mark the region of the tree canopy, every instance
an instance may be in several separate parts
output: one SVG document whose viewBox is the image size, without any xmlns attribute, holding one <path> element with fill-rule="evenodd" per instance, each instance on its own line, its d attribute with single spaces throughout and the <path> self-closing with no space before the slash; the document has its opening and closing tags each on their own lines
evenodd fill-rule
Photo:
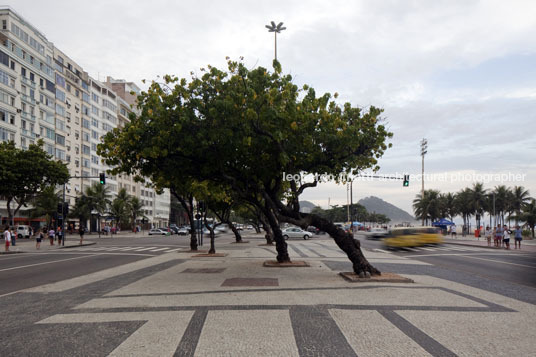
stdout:
<svg viewBox="0 0 536 357">
<path fill-rule="evenodd" d="M 20 208 L 30 202 L 38 192 L 46 187 L 60 185 L 68 182 L 70 176 L 66 165 L 60 161 L 55 161 L 42 149 L 43 141 L 39 140 L 36 144 L 30 144 L 27 150 L 16 147 L 14 142 L 4 142 L 0 143 L 0 180 L 0 196 L 6 197 L 8 214 L 10 221 L 14 217 Z M 14 212 L 11 207 L 12 202 L 17 204 Z"/>
<path fill-rule="evenodd" d="M 290 75 L 284 75 L 278 62 L 274 61 L 274 72 L 261 67 L 250 70 L 242 63 L 230 61 L 225 72 L 209 65 L 201 77 L 194 76 L 189 80 L 164 75 L 163 83 L 154 82 L 138 98 L 141 115 L 131 117 L 131 122 L 122 129 L 114 129 L 105 136 L 98 152 L 116 172 L 125 172 L 151 178 L 157 187 L 172 187 L 182 182 L 206 180 L 230 190 L 241 200 L 259 206 L 274 230 L 279 261 L 288 260 L 285 241 L 280 238 L 279 221 L 288 221 L 301 226 L 331 224 L 315 216 L 300 213 L 298 197 L 306 188 L 317 186 L 317 180 L 287 180 L 288 175 L 332 175 L 339 181 L 345 181 L 338 175 L 354 173 L 366 168 L 377 168 L 377 161 L 388 147 L 386 140 L 392 135 L 382 123 L 380 116 L 382 110 L 373 106 L 365 110 L 347 103 L 341 105 L 336 102 L 337 95 L 325 94 L 318 97 L 313 88 L 306 85 L 299 88 Z M 355 243 L 334 227 L 329 233 L 341 238 L 335 242 L 350 255 L 355 256 Z M 370 271 L 367 260 L 354 258 L 355 272 Z"/>
</svg>

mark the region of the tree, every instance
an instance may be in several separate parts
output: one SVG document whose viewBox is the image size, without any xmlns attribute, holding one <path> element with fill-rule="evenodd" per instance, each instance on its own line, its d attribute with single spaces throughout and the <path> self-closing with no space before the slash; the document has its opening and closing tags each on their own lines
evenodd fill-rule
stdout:
<svg viewBox="0 0 536 357">
<path fill-rule="evenodd" d="M 91 217 L 92 207 L 91 208 L 90 198 L 84 194 L 80 195 L 82 196 L 76 198 L 76 202 L 73 208 L 70 210 L 69 215 L 71 217 L 78 218 L 80 227 L 83 227 Z"/>
<path fill-rule="evenodd" d="M 483 188 L 483 183 L 474 183 L 472 188 L 469 190 L 472 202 L 471 205 L 474 210 L 475 216 L 477 217 L 476 224 L 479 229 L 481 225 L 481 218 L 485 211 L 487 207 L 487 190 Z"/>
<path fill-rule="evenodd" d="M 15 142 L 4 142 L 0 143 L 0 180 L 0 196 L 5 197 L 9 221 L 14 225 L 14 217 L 18 212 L 22 206 L 26 206 L 31 201 L 32 201 L 38 192 L 48 186 L 61 185 L 69 181 L 69 173 L 65 164 L 59 161 L 53 161 L 51 156 L 42 149 L 43 141 L 39 140 L 36 144 L 31 144 L 27 150 L 15 148 Z M 16 206 L 13 211 L 12 205 L 14 202 Z"/>
<path fill-rule="evenodd" d="M 127 192 L 125 188 L 119 190 L 117 195 L 111 203 L 109 207 L 109 215 L 114 218 L 116 227 L 121 227 L 121 222 L 128 221 L 129 217 L 129 208 L 131 197 Z"/>
<path fill-rule="evenodd" d="M 128 213 L 130 218 L 133 231 L 136 232 L 136 222 L 137 218 L 143 215 L 143 205 L 139 199 L 138 197 L 132 196 L 129 203 L 128 208 Z"/>
<path fill-rule="evenodd" d="M 495 197 L 495 211 L 496 219 L 502 226 L 505 222 L 504 217 L 505 213 L 508 212 L 510 204 L 509 203 L 509 199 L 511 190 L 504 185 L 500 185 L 495 187 L 494 191 L 492 193 Z"/>
<path fill-rule="evenodd" d="M 96 183 L 91 186 L 87 188 L 85 194 L 86 198 L 84 200 L 88 206 L 90 212 L 96 211 L 97 215 L 97 227 L 100 238 L 101 231 L 100 222 L 102 216 L 106 213 L 111 202 L 110 199 L 111 196 L 109 192 L 109 188 L 107 186 L 100 184 Z"/>
<path fill-rule="evenodd" d="M 519 223 L 517 217 L 519 217 L 523 208 L 530 200 L 530 196 L 529 191 L 524 189 L 524 187 L 520 186 L 513 186 L 515 187 L 511 190 L 512 194 L 512 199 L 511 206 L 516 215 L 516 225 Z"/>
<path fill-rule="evenodd" d="M 416 218 L 419 219 L 424 220 L 425 224 L 428 224 L 428 221 L 433 222 L 439 218 L 441 214 L 441 210 L 440 193 L 438 190 L 425 190 L 424 195 L 420 194 L 417 194 L 413 202 L 413 207 Z"/>
<path fill-rule="evenodd" d="M 43 217 L 44 215 L 46 222 L 46 227 L 50 227 L 51 225 L 52 218 L 58 209 L 58 204 L 63 203 L 59 193 L 54 186 L 47 186 L 40 191 L 30 202 L 33 208 L 29 212 L 30 217 L 34 218 Z"/>
<path fill-rule="evenodd" d="M 358 241 L 331 222 L 314 214 L 300 213 L 299 197 L 305 190 L 318 184 L 320 175 L 333 175 L 336 182 L 345 182 L 344 174 L 354 174 L 366 168 L 378 169 L 377 162 L 387 148 L 386 140 L 392 136 L 382 123 L 381 110 L 372 106 L 366 110 L 348 104 L 338 105 L 329 93 L 318 98 L 313 89 L 306 85 L 300 89 L 293 83 L 291 75 L 282 75 L 279 63 L 275 60 L 273 73 L 261 67 L 250 70 L 241 63 L 229 61 L 226 72 L 210 66 L 201 78 L 193 76 L 190 81 L 164 75 L 164 83 L 153 82 L 147 92 L 142 92 L 138 99 L 141 114 L 121 129 L 115 129 L 106 135 L 98 151 L 107 164 L 115 168 L 113 172 L 126 172 L 149 177 L 161 187 L 169 187 L 184 180 L 210 181 L 228 186 L 242 200 L 258 207 L 266 218 L 274 234 L 278 262 L 290 261 L 286 244 L 279 226 L 280 222 L 288 222 L 304 228 L 312 225 L 329 234 L 353 263 L 353 270 L 362 276 L 381 273 L 364 258 Z M 313 174 L 313 181 L 289 180 L 287 176 Z"/>
<path fill-rule="evenodd" d="M 471 215 L 475 212 L 473 196 L 472 192 L 469 188 L 465 188 L 459 192 L 456 196 L 456 202 L 457 210 L 462 217 L 464 223 L 463 232 L 464 236 L 468 232 L 469 222 Z"/>
<path fill-rule="evenodd" d="M 532 238 L 536 237 L 535 236 L 536 214 L 536 200 L 532 199 L 529 203 L 525 205 L 522 212 L 520 216 L 520 220 L 525 222 L 528 226 L 532 233 Z"/>
</svg>

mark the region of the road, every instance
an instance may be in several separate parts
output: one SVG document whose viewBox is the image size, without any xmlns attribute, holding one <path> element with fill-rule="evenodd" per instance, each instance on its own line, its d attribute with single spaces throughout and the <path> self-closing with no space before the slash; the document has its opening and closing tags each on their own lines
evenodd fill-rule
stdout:
<svg viewBox="0 0 536 357">
<path fill-rule="evenodd" d="M 533 340 L 530 336 L 506 333 L 496 326 L 514 325 L 522 331 L 527 331 L 536 302 L 535 255 L 530 253 L 448 245 L 400 251 L 384 252 L 381 242 L 361 240 L 365 255 L 382 271 L 412 276 L 417 284 L 351 285 L 337 278 L 337 272 L 351 270 L 351 264 L 327 236 L 314 236 L 311 240 L 293 239 L 287 241 L 291 259 L 308 261 L 312 266 L 307 269 L 262 268 L 262 262 L 275 256 L 275 247 L 263 246 L 264 238 L 246 233 L 243 238 L 250 243 L 232 245 L 232 235 L 221 235 L 216 240 L 216 248 L 229 256 L 220 258 L 197 258 L 176 251 L 189 248 L 189 237 L 85 237 L 96 245 L 0 256 L 0 303 L 3 307 L 3 338 L 0 342 L 0 356 L 39 355 L 69 356 L 74 355 L 205 355 L 257 355 L 293 355 L 306 356 L 315 351 L 315 355 L 377 355 L 378 347 L 392 355 L 404 355 L 502 354 L 526 356 Z M 490 339 L 464 341 L 464 329 L 471 329 L 475 318 L 480 319 L 479 332 Z M 381 333 L 354 334 L 368 324 L 363 319 L 371 319 L 382 328 Z M 436 333 L 444 324 L 456 324 L 451 339 Z M 225 285 L 244 278 L 243 285 Z M 505 353 L 505 339 L 513 342 Z"/>
</svg>

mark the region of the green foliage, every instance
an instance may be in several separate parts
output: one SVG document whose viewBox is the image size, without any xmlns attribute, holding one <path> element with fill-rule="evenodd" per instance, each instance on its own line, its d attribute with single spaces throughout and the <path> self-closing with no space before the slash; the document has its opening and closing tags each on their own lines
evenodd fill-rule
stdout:
<svg viewBox="0 0 536 357">
<path fill-rule="evenodd" d="M 57 210 L 58 204 L 62 202 L 62 200 L 59 193 L 54 186 L 47 186 L 40 191 L 31 201 L 32 208 L 29 212 L 30 217 L 35 218 L 42 217 L 44 216 L 46 220 L 46 225 L 48 228 L 51 224 L 51 220 L 53 216 Z"/>
<path fill-rule="evenodd" d="M 66 165 L 59 161 L 55 161 L 42 149 L 43 141 L 39 140 L 36 144 L 31 144 L 27 150 L 18 149 L 13 142 L 6 142 L 0 143 L 0 168 L 0 196 L 6 197 L 8 214 L 11 219 L 21 206 L 30 202 L 38 192 L 46 187 L 51 186 L 61 185 L 67 182 L 69 178 L 69 174 Z M 19 206 L 12 213 L 11 204 L 14 200 Z"/>
</svg>

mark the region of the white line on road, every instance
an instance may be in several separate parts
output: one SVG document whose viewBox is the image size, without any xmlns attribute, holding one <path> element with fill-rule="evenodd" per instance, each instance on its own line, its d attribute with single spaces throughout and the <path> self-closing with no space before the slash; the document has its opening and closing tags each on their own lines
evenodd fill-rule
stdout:
<svg viewBox="0 0 536 357">
<path fill-rule="evenodd" d="M 511 265 L 531 268 L 536 269 L 536 266 L 528 265 L 513 263 L 502 261 L 490 259 L 482 258 L 471 256 L 466 256 L 470 258 L 482 260 L 494 262 Z"/>
<path fill-rule="evenodd" d="M 373 249 L 373 251 L 386 253 L 391 254 L 391 252 L 381 249 L 375 248 L 377 249 Z"/>
<path fill-rule="evenodd" d="M 96 256 L 98 254 L 90 254 L 92 255 L 87 255 L 80 257 L 76 257 L 58 260 L 47 262 L 33 264 L 9 268 L 1 269 L 0 272 L 5 271 L 20 269 L 28 267 L 37 266 L 42 265 L 55 263 L 59 262 L 72 260 L 85 258 L 88 257 Z"/>
<path fill-rule="evenodd" d="M 152 246 L 154 247 L 150 247 L 134 250 L 137 251 L 143 251 L 158 248 L 156 247 Z"/>
<path fill-rule="evenodd" d="M 150 252 L 155 252 L 170 249 L 166 247 L 167 248 L 161 248 L 150 250 Z"/>
</svg>

